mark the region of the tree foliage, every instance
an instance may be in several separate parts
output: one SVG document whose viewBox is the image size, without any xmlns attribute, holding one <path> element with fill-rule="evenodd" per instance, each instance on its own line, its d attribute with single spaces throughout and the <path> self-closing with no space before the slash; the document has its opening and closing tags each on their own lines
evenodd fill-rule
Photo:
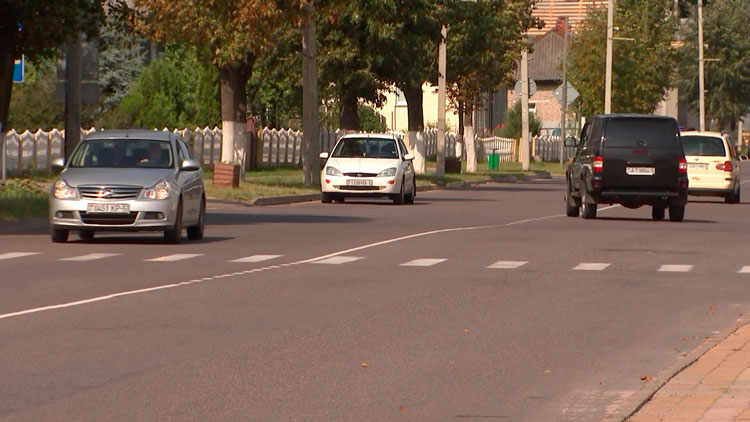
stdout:
<svg viewBox="0 0 750 422">
<path fill-rule="evenodd" d="M 614 15 L 615 36 L 622 39 L 613 41 L 612 94 L 612 112 L 651 113 L 664 97 L 674 68 L 674 57 L 671 45 L 676 27 L 672 8 L 673 0 L 617 0 Z M 573 106 L 585 116 L 603 112 L 605 88 L 607 11 L 606 7 L 591 7 L 581 29 L 572 36 L 569 53 L 568 79 L 581 94 Z"/>
<path fill-rule="evenodd" d="M 499 136 L 509 138 L 520 139 L 522 134 L 521 109 L 521 101 L 516 101 L 511 108 L 507 110 L 504 124 L 498 131 Z M 535 113 L 529 111 L 529 131 L 532 136 L 537 136 L 541 130 L 541 121 L 537 119 Z"/>
<path fill-rule="evenodd" d="M 732 129 L 737 119 L 750 112 L 750 28 L 747 24 L 750 20 L 750 10 L 746 0 L 714 0 L 709 7 L 704 8 L 704 58 L 710 60 L 704 61 L 705 105 L 707 120 L 716 119 L 720 130 Z M 678 61 L 677 82 L 683 99 L 687 100 L 692 110 L 699 111 L 697 20 L 694 7 L 693 13 L 681 32 L 684 44 L 677 52 Z"/>
<path fill-rule="evenodd" d="M 55 62 L 52 58 L 42 58 L 35 61 L 28 61 L 25 65 L 25 81 L 15 86 L 14 94 L 11 101 L 8 120 L 8 129 L 14 129 L 20 133 L 26 130 L 35 131 L 39 129 L 46 130 L 62 127 L 64 107 L 62 103 L 56 100 L 55 92 L 57 80 Z"/>
</svg>

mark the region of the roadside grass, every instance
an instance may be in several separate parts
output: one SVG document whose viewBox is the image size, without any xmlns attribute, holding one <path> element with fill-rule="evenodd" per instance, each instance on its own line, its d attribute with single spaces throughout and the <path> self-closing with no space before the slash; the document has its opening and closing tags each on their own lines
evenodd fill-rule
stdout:
<svg viewBox="0 0 750 422">
<path fill-rule="evenodd" d="M 30 179 L 8 179 L 5 184 L 0 184 L 0 219 L 5 220 L 16 220 L 21 218 L 38 217 L 46 216 L 48 212 L 48 193 L 42 190 L 37 183 Z"/>
<path fill-rule="evenodd" d="M 276 167 L 278 168 L 255 169 L 247 171 L 238 189 L 213 186 L 213 170 L 204 169 L 204 179 L 207 196 L 211 198 L 250 202 L 256 198 L 320 193 L 320 186 L 304 186 L 302 169 L 297 167 Z M 15 220 L 20 218 L 46 216 L 48 211 L 48 192 L 39 186 L 54 181 L 56 175 L 33 174 L 19 179 L 9 179 L 5 185 L 0 185 L 0 220 Z M 521 163 L 500 163 L 497 170 L 489 170 L 486 162 L 478 163 L 477 172 L 471 174 L 465 173 L 465 163 L 462 163 L 464 172 L 457 174 L 448 173 L 439 178 L 435 173 L 436 164 L 433 160 L 426 163 L 427 173 L 417 176 L 417 186 L 435 185 L 442 186 L 455 183 L 513 177 L 519 179 L 526 175 L 541 171 L 545 171 L 554 174 L 564 174 L 564 168 L 557 163 L 535 162 L 530 163 L 530 172 L 521 171 Z"/>
</svg>

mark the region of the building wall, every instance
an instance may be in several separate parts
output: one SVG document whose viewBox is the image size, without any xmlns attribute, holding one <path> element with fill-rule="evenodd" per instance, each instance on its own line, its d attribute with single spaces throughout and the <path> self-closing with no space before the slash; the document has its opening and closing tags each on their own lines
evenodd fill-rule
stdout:
<svg viewBox="0 0 750 422">
<path fill-rule="evenodd" d="M 556 82 L 544 82 L 540 81 L 536 82 L 537 90 L 534 95 L 529 98 L 530 111 L 534 113 L 537 119 L 542 122 L 542 131 L 541 135 L 552 135 L 554 130 L 560 128 L 561 114 L 562 111 L 560 103 L 554 95 L 554 91 L 559 84 Z M 519 98 L 514 90 L 508 90 L 508 101 L 507 105 L 510 109 Z"/>
<path fill-rule="evenodd" d="M 395 91 L 385 93 L 387 99 L 379 113 L 384 117 L 389 130 L 406 133 L 408 130 L 408 113 L 407 104 L 401 93 L 400 97 Z M 438 113 L 438 99 L 437 88 L 429 84 L 423 85 L 423 102 L 424 122 L 425 128 L 437 127 Z M 446 107 L 446 131 L 457 133 L 459 120 L 456 111 Z"/>
</svg>

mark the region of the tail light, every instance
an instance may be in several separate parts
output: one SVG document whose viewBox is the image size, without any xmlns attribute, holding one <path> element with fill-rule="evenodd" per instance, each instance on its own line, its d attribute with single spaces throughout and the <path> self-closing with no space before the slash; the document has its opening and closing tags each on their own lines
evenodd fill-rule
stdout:
<svg viewBox="0 0 750 422">
<path fill-rule="evenodd" d="M 593 170 L 596 174 L 603 171 L 603 157 L 599 156 L 596 156 L 593 163 Z"/>
<path fill-rule="evenodd" d="M 722 164 L 717 164 L 716 167 L 718 170 L 722 170 L 730 172 L 733 170 L 733 165 L 731 161 L 727 161 Z"/>
<path fill-rule="evenodd" d="M 685 158 L 680 158 L 679 161 L 678 172 L 682 174 L 686 174 L 687 172 L 687 162 Z"/>
</svg>

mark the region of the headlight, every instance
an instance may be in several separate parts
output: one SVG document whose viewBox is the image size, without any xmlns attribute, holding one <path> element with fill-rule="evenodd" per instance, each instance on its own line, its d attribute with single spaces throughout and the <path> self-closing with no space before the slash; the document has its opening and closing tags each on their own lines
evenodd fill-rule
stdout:
<svg viewBox="0 0 750 422">
<path fill-rule="evenodd" d="M 162 180 L 156 184 L 152 187 L 145 190 L 142 196 L 147 199 L 163 200 L 168 198 L 170 194 L 171 188 L 170 184 L 166 180 Z"/>
<path fill-rule="evenodd" d="M 379 177 L 391 177 L 395 176 L 397 169 L 396 167 L 392 167 L 382 171 L 376 176 Z"/>
<path fill-rule="evenodd" d="M 326 175 L 335 176 L 342 176 L 342 174 L 339 170 L 334 167 L 330 166 L 327 166 L 326 169 Z"/>
<path fill-rule="evenodd" d="M 55 183 L 53 189 L 53 196 L 58 199 L 72 199 L 77 198 L 77 194 L 76 189 L 68 185 L 66 181 L 62 179 L 58 179 Z"/>
</svg>

